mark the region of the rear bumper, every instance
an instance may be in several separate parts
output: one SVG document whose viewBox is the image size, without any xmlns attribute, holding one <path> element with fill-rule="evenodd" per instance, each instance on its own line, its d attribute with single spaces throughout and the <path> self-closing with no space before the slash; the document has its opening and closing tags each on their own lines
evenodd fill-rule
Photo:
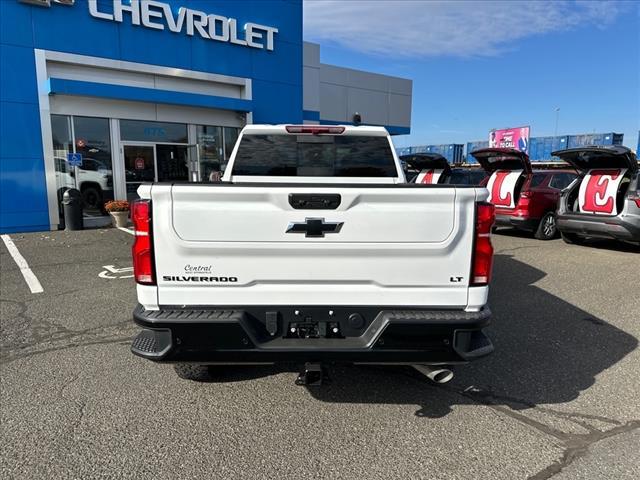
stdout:
<svg viewBox="0 0 640 480">
<path fill-rule="evenodd" d="M 540 219 L 535 219 L 527 217 L 521 217 L 509 215 L 496 214 L 495 226 L 504 226 L 517 228 L 522 230 L 533 231 L 537 228 Z"/>
<path fill-rule="evenodd" d="M 132 353 L 157 362 L 228 363 L 322 362 L 423 364 L 447 364 L 464 363 L 491 354 L 493 345 L 482 329 L 489 324 L 491 313 L 487 306 L 479 312 L 439 310 L 354 307 L 338 307 L 330 314 L 326 307 L 302 307 L 298 310 L 288 307 L 273 306 L 223 310 L 166 308 L 158 311 L 149 311 L 138 305 L 133 313 L 134 321 L 143 328 L 132 344 Z M 290 328 L 303 322 L 315 322 L 324 335 L 314 338 L 291 338 Z M 333 336 L 330 332 L 337 325 L 340 334 Z"/>
<path fill-rule="evenodd" d="M 563 214 L 557 216 L 557 228 L 562 232 L 602 238 L 610 238 L 628 241 L 640 241 L 640 217 L 632 216 L 626 217 L 608 217 L 594 218 L 590 216 L 580 215 L 571 215 Z"/>
</svg>

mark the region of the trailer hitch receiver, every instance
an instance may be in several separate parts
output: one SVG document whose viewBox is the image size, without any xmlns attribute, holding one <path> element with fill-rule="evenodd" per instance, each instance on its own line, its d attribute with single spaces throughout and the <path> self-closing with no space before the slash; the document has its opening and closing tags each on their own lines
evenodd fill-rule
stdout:
<svg viewBox="0 0 640 480">
<path fill-rule="evenodd" d="M 323 382 L 327 382 L 328 378 L 324 369 L 320 363 L 314 363 L 308 362 L 304 364 L 295 382 L 296 385 L 307 386 L 321 386 Z"/>
</svg>

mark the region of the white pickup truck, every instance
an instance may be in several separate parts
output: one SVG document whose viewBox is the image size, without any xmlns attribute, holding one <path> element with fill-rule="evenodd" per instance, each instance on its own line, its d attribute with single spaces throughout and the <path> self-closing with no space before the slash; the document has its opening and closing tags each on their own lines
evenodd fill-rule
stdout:
<svg viewBox="0 0 640 480">
<path fill-rule="evenodd" d="M 418 365 L 444 382 L 452 377 L 449 370 L 434 367 L 466 362 L 491 353 L 493 346 L 482 330 L 491 319 L 487 301 L 493 251 L 489 235 L 494 218 L 493 206 L 485 202 L 489 192 L 482 187 L 407 183 L 387 130 L 379 126 L 249 125 L 242 130 L 220 183 L 146 183 L 137 190 L 141 198 L 131 206 L 135 232 L 133 261 L 139 305 L 134 310 L 134 321 L 143 329 L 132 344 L 132 352 L 150 360 L 175 363 L 179 376 L 204 379 L 216 364 L 305 363 L 310 376 L 321 362 L 340 362 Z"/>
</svg>

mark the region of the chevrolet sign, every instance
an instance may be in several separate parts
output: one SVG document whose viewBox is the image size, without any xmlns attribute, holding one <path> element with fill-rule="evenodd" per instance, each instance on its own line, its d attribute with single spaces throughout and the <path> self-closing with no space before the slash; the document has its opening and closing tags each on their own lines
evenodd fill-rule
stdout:
<svg viewBox="0 0 640 480">
<path fill-rule="evenodd" d="M 197 34 L 201 37 L 206 39 L 259 49 L 274 50 L 274 38 L 278 28 L 252 23 L 246 23 L 240 30 L 236 19 L 215 14 L 211 14 L 181 6 L 175 14 L 170 5 L 166 3 L 154 0 L 113 0 L 113 6 L 112 11 L 105 11 L 102 2 L 99 6 L 96 0 L 88 0 L 89 12 L 94 18 L 122 23 L 127 19 L 134 25 L 159 30 L 167 29 L 175 33 L 185 33 L 190 36 Z M 49 7 L 53 3 L 68 5 L 73 5 L 75 0 L 18 0 L 23 3 Z"/>
<path fill-rule="evenodd" d="M 22 3 L 33 4 L 33 5 L 49 7 L 51 6 L 51 2 L 60 4 L 69 5 L 73 5 L 75 2 L 75 0 L 18 0 Z"/>
</svg>

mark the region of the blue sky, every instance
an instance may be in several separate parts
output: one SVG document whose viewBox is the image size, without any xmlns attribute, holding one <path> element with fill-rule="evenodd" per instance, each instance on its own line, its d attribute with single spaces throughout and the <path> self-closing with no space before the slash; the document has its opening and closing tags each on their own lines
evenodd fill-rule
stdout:
<svg viewBox="0 0 640 480">
<path fill-rule="evenodd" d="M 531 136 L 555 135 L 556 110 L 559 106 L 558 135 L 611 132 L 624 133 L 626 145 L 636 149 L 640 124 L 640 6 L 631 2 L 561 1 L 446 2 L 426 1 L 304 0 L 305 40 L 320 42 L 322 62 L 413 79 L 412 134 L 395 138 L 396 146 L 455 143 L 486 139 L 491 128 L 531 125 Z"/>
</svg>

